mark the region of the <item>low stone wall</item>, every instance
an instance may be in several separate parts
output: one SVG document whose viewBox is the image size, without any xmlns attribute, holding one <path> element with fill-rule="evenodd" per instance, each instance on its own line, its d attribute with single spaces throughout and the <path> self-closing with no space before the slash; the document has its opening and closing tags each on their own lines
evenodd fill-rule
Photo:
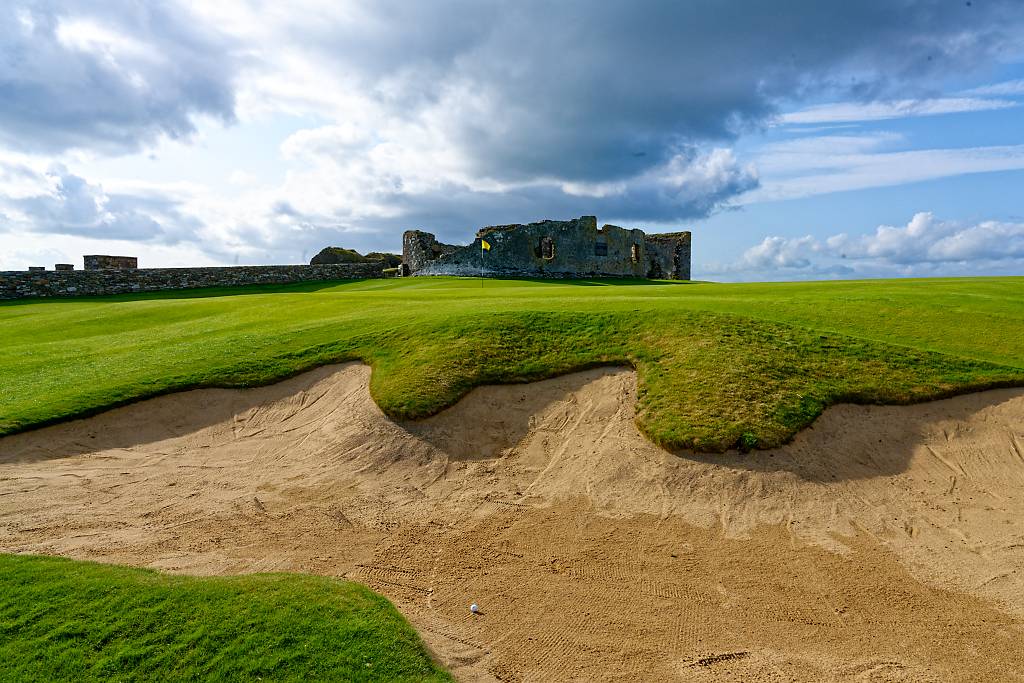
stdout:
<svg viewBox="0 0 1024 683">
<path fill-rule="evenodd" d="M 16 299 L 32 297 L 56 297 L 89 296 L 211 287 L 229 287 L 259 284 L 280 284 L 348 279 L 383 278 L 383 263 L 352 263 L 347 264 L 208 267 L 186 268 L 159 268 L 127 270 L 51 271 L 36 272 L 14 271 L 0 271 L 0 299 Z"/>
</svg>

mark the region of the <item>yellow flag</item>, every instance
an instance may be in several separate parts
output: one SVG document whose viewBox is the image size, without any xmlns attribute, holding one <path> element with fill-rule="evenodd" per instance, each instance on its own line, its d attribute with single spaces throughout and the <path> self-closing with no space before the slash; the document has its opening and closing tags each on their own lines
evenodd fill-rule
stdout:
<svg viewBox="0 0 1024 683">
<path fill-rule="evenodd" d="M 485 240 L 481 240 L 481 247 L 482 251 L 490 251 L 491 247 L 490 243 Z"/>
</svg>

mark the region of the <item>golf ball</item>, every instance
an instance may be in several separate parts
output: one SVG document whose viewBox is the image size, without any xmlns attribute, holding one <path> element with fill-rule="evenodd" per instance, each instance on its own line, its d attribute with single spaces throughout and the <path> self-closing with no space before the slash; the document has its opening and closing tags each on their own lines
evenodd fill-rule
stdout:
<svg viewBox="0 0 1024 683">
<path fill-rule="evenodd" d="M 476 615 L 479 611 L 479 607 L 476 603 L 472 603 L 470 607 L 470 611 Z"/>
</svg>

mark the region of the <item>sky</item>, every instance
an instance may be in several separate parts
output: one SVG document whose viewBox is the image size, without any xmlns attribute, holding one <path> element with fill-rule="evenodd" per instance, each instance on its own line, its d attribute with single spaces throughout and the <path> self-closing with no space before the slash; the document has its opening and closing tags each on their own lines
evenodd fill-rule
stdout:
<svg viewBox="0 0 1024 683">
<path fill-rule="evenodd" d="M 402 231 L 423 228 L 449 243 L 467 243 L 485 225 L 598 215 L 599 222 L 658 231 L 693 230 L 693 277 L 727 281 L 1024 274 L 1024 0 L 710 0 L 566 2 L 468 0 L 258 1 L 7 0 L 0 5 L 0 271 L 73 262 L 90 253 L 139 256 L 140 267 L 303 263 L 325 246 L 400 252 Z"/>
</svg>

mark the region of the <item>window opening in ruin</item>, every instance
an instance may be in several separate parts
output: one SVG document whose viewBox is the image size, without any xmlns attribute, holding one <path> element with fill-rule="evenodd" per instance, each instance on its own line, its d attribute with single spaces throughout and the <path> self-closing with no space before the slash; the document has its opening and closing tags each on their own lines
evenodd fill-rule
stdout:
<svg viewBox="0 0 1024 683">
<path fill-rule="evenodd" d="M 555 254 L 555 248 L 554 241 L 549 237 L 541 237 L 539 248 L 541 258 L 548 260 L 554 259 Z"/>
<path fill-rule="evenodd" d="M 595 251 L 594 249 L 595 256 L 608 256 L 608 247 L 607 243 L 602 241 L 595 242 Z"/>
<path fill-rule="evenodd" d="M 631 247 L 631 260 L 635 263 L 639 262 L 640 256 L 640 249 L 638 244 L 634 243 Z"/>
</svg>

